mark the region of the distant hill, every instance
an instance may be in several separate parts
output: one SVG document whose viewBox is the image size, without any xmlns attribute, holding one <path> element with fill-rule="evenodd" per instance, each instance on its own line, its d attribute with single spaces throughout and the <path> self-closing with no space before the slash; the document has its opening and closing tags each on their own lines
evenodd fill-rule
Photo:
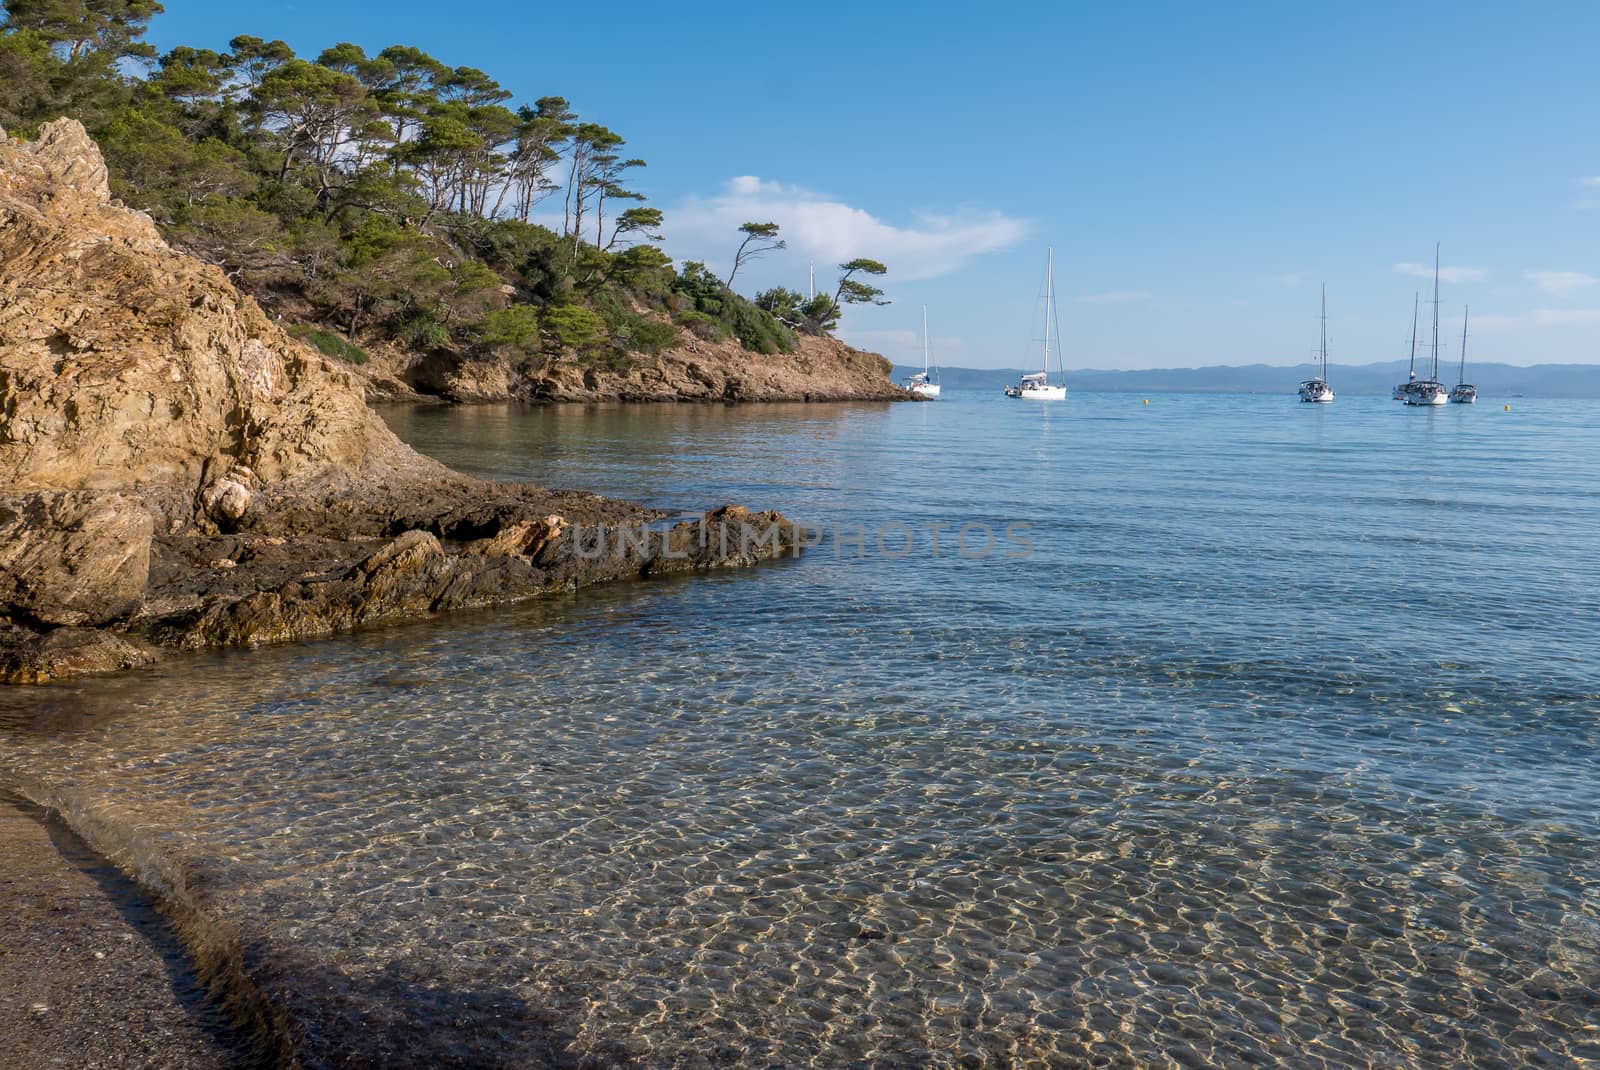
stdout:
<svg viewBox="0 0 1600 1070">
<path fill-rule="evenodd" d="M 1312 364 L 1287 366 L 1253 365 L 1123 371 L 1067 369 L 1069 389 L 1087 391 L 1158 393 L 1165 392 L 1258 393 L 1292 392 L 1300 381 L 1316 373 Z M 1537 396 L 1600 398 L 1600 365 L 1545 364 L 1522 367 L 1496 363 L 1478 363 L 1468 365 L 1468 377 L 1484 397 Z M 1329 380 L 1340 394 L 1388 396 L 1395 385 L 1407 379 L 1408 364 L 1404 360 L 1355 366 L 1329 364 Z M 948 367 L 939 369 L 940 380 L 947 388 L 997 390 L 1023 373 L 1021 369 L 979 369 Z M 894 374 L 897 380 L 917 369 L 897 365 Z M 1440 375 L 1448 384 L 1455 381 L 1454 367 Z"/>
</svg>

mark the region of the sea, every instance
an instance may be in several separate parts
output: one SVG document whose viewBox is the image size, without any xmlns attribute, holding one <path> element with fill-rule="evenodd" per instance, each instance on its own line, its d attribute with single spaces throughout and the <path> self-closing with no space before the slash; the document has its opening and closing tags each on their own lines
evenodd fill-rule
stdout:
<svg viewBox="0 0 1600 1070">
<path fill-rule="evenodd" d="M 621 496 L 687 517 L 727 502 L 777 510 L 806 529 L 804 554 L 745 569 L 589 589 L 526 604 L 295 645 L 183 656 L 119 677 L 0 692 L 0 783 L 25 790 L 104 842 L 127 836 L 121 864 L 145 874 L 204 873 L 203 898 L 249 946 L 309 961 L 327 986 L 415 976 L 446 1009 L 464 1051 L 493 1030 L 487 1003 L 450 993 L 505 992 L 548 1022 L 565 1058 L 651 1067 L 1600 1066 L 1600 420 L 1588 401 L 1484 398 L 1478 405 L 1417 410 L 1375 396 L 1297 405 L 1291 382 L 1282 395 L 1074 394 L 1054 405 L 954 389 L 933 403 L 392 408 L 385 416 L 404 440 L 463 472 Z"/>
</svg>

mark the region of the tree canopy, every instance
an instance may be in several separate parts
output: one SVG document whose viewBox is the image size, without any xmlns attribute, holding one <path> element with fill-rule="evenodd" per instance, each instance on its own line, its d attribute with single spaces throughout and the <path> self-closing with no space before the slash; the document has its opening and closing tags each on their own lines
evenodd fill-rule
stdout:
<svg viewBox="0 0 1600 1070">
<path fill-rule="evenodd" d="M 338 42 L 307 58 L 282 41 L 239 34 L 224 52 L 180 45 L 160 56 L 142 37 L 163 6 L 155 0 L 0 0 L 0 124 L 23 135 L 63 113 L 82 120 L 106 154 L 116 196 L 150 213 L 170 240 L 222 265 L 236 282 L 270 308 L 307 325 L 306 337 L 380 337 L 471 354 L 505 353 L 524 360 L 567 355 L 606 357 L 669 346 L 682 330 L 710 338 L 731 337 L 761 353 L 793 349 L 794 333 L 831 330 L 841 305 L 881 296 L 858 276 L 884 272 L 875 262 L 853 260 L 833 297 L 807 302 L 748 301 L 730 289 L 735 275 L 750 259 L 784 246 L 774 222 L 746 223 L 726 282 L 692 262 L 678 271 L 658 247 L 665 217 L 636 185 L 646 161 L 627 152 L 625 137 L 551 94 L 526 105 L 482 69 L 451 65 L 412 45 L 395 44 L 371 55 L 355 43 Z"/>
<path fill-rule="evenodd" d="M 745 235 L 736 252 L 726 284 L 731 287 L 733 280 L 739 269 L 745 263 L 766 253 L 786 248 L 786 242 L 778 237 L 780 226 L 773 222 L 746 222 L 739 227 L 739 231 Z"/>
</svg>

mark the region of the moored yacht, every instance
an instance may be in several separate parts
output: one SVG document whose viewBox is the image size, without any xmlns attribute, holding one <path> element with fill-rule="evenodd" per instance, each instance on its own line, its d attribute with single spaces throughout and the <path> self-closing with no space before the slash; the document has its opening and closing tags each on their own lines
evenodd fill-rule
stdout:
<svg viewBox="0 0 1600 1070">
<path fill-rule="evenodd" d="M 1405 404 L 1415 406 L 1437 406 L 1447 404 L 1448 392 L 1444 386 L 1435 379 L 1420 380 L 1407 384 L 1403 391 L 1401 399 Z"/>
<path fill-rule="evenodd" d="M 1447 404 L 1449 391 L 1437 378 L 1439 348 L 1438 325 L 1439 259 L 1439 246 L 1436 242 L 1436 255 L 1432 339 L 1432 369 L 1429 378 L 1417 380 L 1413 371 L 1413 379 L 1402 387 L 1400 399 L 1408 406 L 1441 406 Z M 1413 370 L 1414 365 L 1415 331 L 1414 325 L 1413 337 Z"/>
<path fill-rule="evenodd" d="M 935 398 L 940 396 L 941 388 L 937 380 L 937 372 L 930 367 L 929 341 L 926 306 L 923 306 L 924 368 L 922 372 L 913 374 L 902 381 L 902 387 L 924 397 Z"/>
<path fill-rule="evenodd" d="M 1005 387 L 1005 394 L 1010 397 L 1038 400 L 1063 400 L 1066 395 L 1065 385 L 1051 385 L 1045 372 L 1021 375 L 1018 384 Z"/>
<path fill-rule="evenodd" d="M 1321 366 L 1319 376 L 1302 382 L 1298 391 L 1299 401 L 1309 403 L 1329 403 L 1334 400 L 1335 394 L 1327 379 L 1326 301 L 1325 284 L 1322 291 L 1320 362 Z"/>
<path fill-rule="evenodd" d="M 1467 334 L 1467 323 L 1469 308 L 1464 306 L 1464 314 L 1460 366 L 1458 374 L 1458 383 L 1450 389 L 1448 399 L 1449 403 L 1464 404 L 1475 404 L 1477 396 L 1476 386 L 1466 383 L 1464 376 L 1465 353 Z"/>
<path fill-rule="evenodd" d="M 1064 400 L 1066 396 L 1064 361 L 1061 352 L 1059 326 L 1053 280 L 1053 251 L 1047 250 L 1047 267 L 1044 345 L 1041 372 L 1022 375 L 1018 383 L 1004 387 L 1005 396 L 1031 400 Z M 1048 368 L 1051 345 L 1051 331 L 1054 325 L 1058 368 L 1061 374 L 1061 383 L 1051 384 Z"/>
</svg>

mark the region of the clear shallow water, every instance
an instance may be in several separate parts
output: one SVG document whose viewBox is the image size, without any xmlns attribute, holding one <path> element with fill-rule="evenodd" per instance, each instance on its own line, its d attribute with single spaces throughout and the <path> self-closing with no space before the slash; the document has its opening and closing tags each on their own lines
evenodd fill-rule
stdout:
<svg viewBox="0 0 1600 1070">
<path fill-rule="evenodd" d="M 866 539 L 828 538 L 803 559 L 733 574 L 592 591 L 537 606 L 275 650 L 187 659 L 116 680 L 0 695 L 0 773 L 45 780 L 80 805 L 134 824 L 175 853 L 216 864 L 212 894 L 247 927 L 361 979 L 406 961 L 463 988 L 504 988 L 553 1013 L 585 1051 L 630 1051 L 648 1065 L 1107 1065 L 1562 1066 L 1600 1059 L 1600 423 L 1583 405 L 1527 400 L 1417 413 L 1375 397 L 1310 408 L 1279 398 L 1081 395 L 1053 408 L 959 393 L 935 405 L 393 411 L 396 429 L 435 457 L 486 475 L 586 487 L 690 512 L 731 499 Z M 1000 537 L 991 555 L 972 528 L 966 556 L 950 542 L 964 523 L 990 524 Z M 948 522 L 936 554 L 923 524 Z"/>
</svg>

